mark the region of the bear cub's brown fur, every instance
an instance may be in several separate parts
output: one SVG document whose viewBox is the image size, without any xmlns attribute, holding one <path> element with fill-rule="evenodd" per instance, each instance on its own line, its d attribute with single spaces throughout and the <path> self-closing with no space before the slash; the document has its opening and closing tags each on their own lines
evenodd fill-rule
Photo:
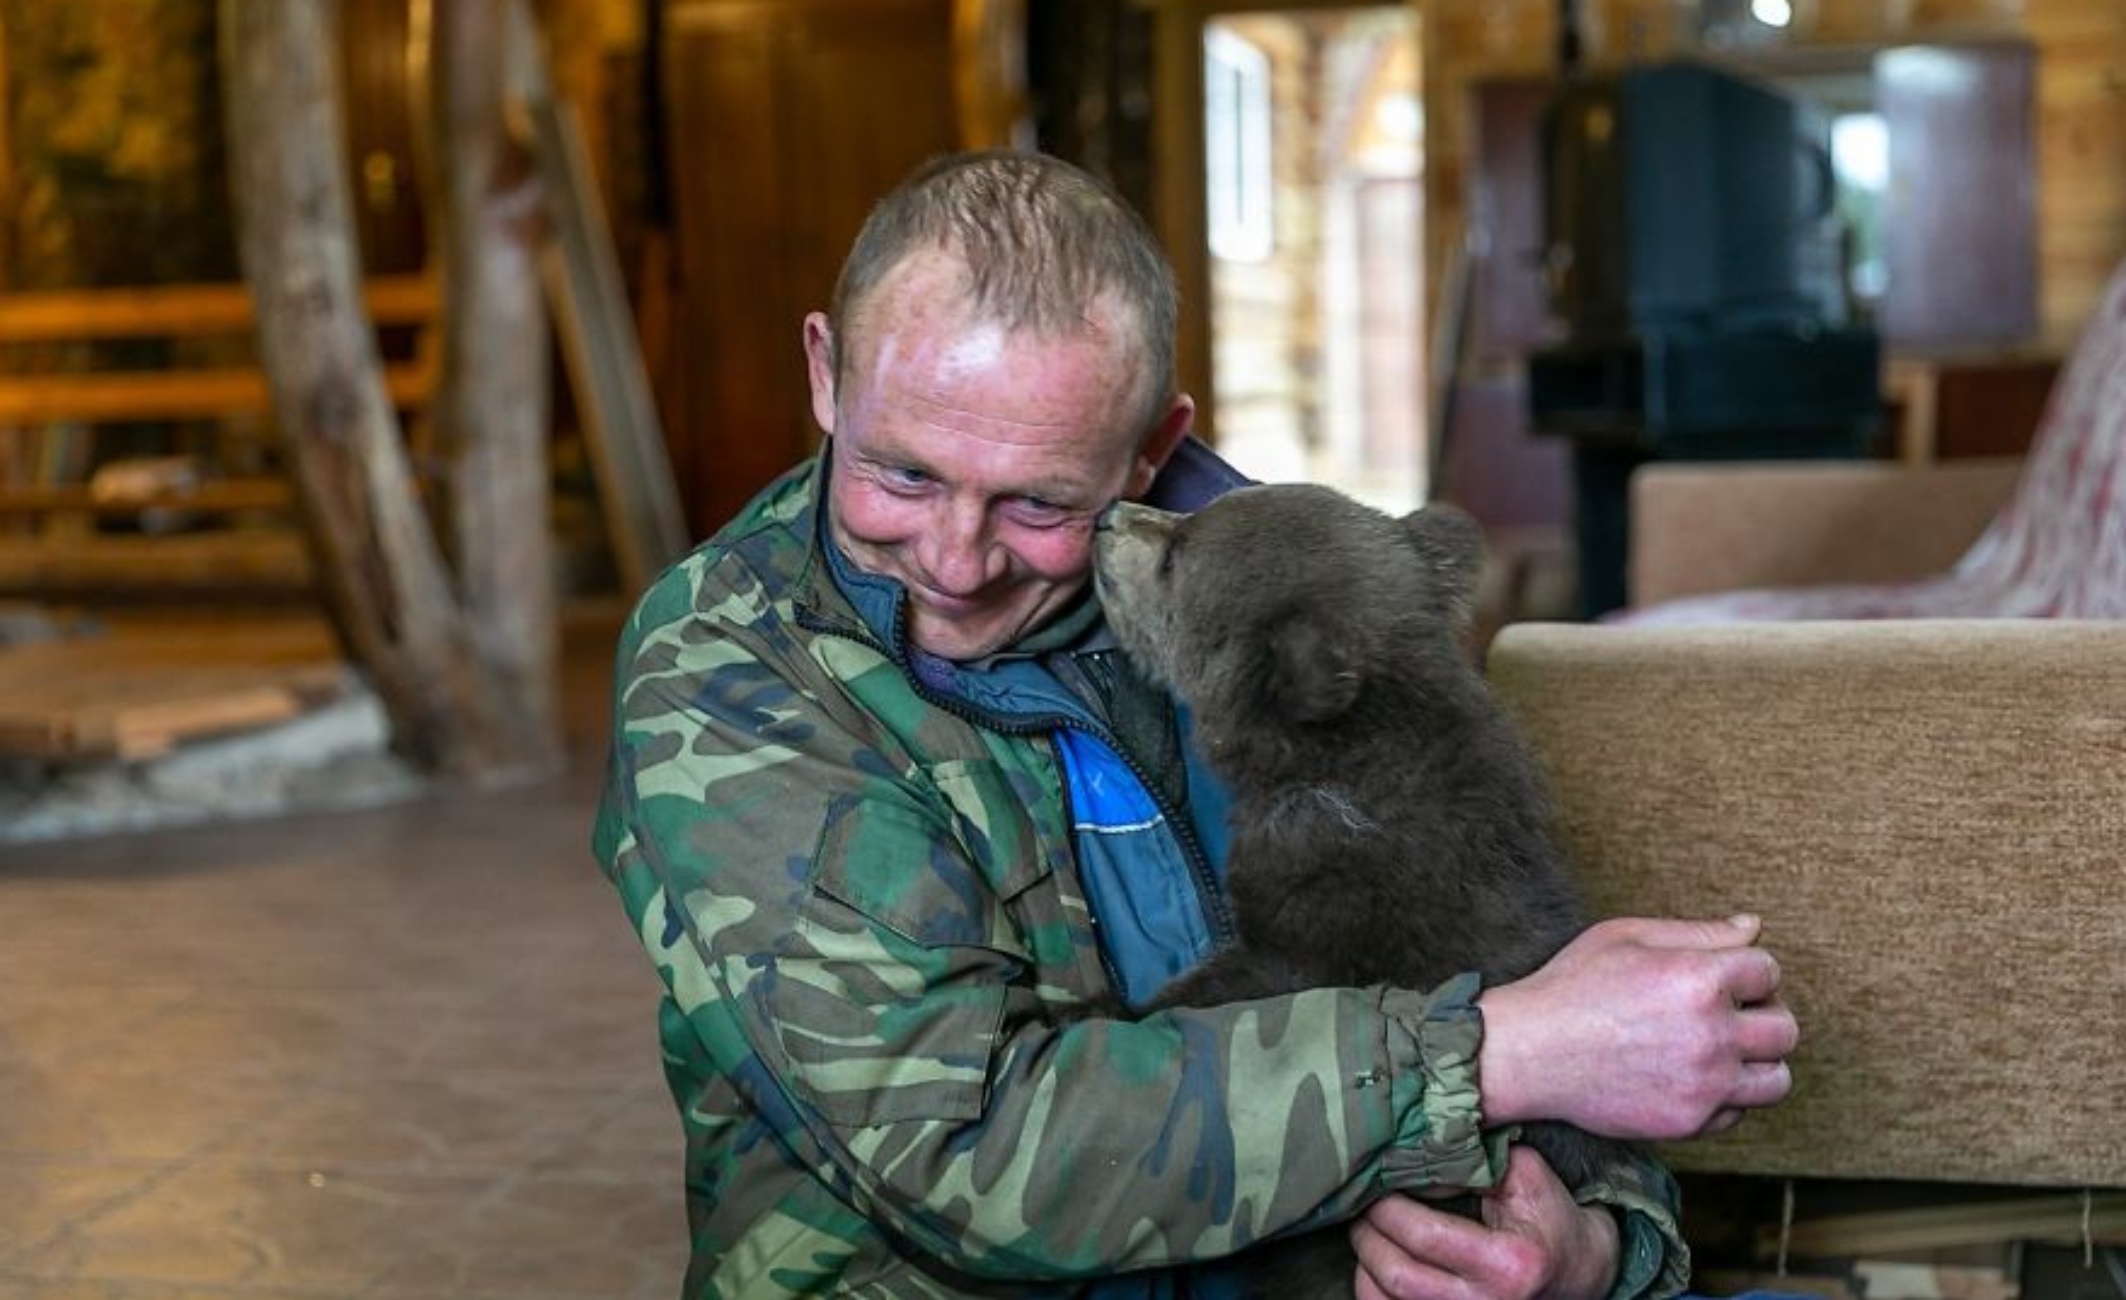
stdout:
<svg viewBox="0 0 2126 1300">
<path fill-rule="evenodd" d="M 1483 552 L 1479 529 L 1464 513 L 1436 505 L 1397 519 L 1322 486 L 1273 485 L 1238 489 L 1186 517 L 1125 503 L 1108 513 L 1096 538 L 1096 585 L 1110 625 L 1130 658 L 1188 705 L 1204 756 L 1231 793 L 1229 887 L 1240 938 L 1160 995 L 1161 1006 L 1207 1006 L 1315 987 L 1385 984 L 1426 991 L 1467 970 L 1499 983 L 1534 970 L 1587 923 L 1570 875 L 1548 833 L 1548 802 L 1532 759 L 1462 647 Z M 1354 1260 L 1340 1226 L 1270 1250 L 1250 1284 L 1261 1295 L 1349 1295 Z M 1622 1149 L 1562 1125 L 1535 1125 L 1526 1134 L 1570 1187 Z"/>
</svg>

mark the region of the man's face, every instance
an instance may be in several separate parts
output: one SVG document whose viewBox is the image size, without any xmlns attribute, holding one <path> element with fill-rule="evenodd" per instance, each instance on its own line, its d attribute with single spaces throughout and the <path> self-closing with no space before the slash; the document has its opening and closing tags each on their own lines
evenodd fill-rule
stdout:
<svg viewBox="0 0 2126 1300">
<path fill-rule="evenodd" d="M 1189 405 L 1181 398 L 1156 431 L 1140 428 L 1142 370 L 1119 312 L 1096 312 L 1092 330 L 1058 338 L 1019 332 L 973 318 L 962 303 L 953 264 L 944 254 L 923 254 L 890 273 L 860 309 L 861 326 L 837 384 L 829 324 L 816 313 L 805 326 L 815 416 L 834 439 L 829 506 L 834 538 L 859 568 L 898 579 L 907 591 L 907 631 L 915 646 L 950 660 L 970 660 L 1010 645 L 1063 609 L 1088 582 L 1094 519 L 1111 500 L 1142 492 L 1188 423 Z"/>
</svg>

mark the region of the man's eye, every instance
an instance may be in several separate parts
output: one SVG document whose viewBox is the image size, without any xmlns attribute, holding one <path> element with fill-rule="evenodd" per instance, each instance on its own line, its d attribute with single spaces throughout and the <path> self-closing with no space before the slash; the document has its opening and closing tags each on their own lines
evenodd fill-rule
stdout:
<svg viewBox="0 0 2126 1300">
<path fill-rule="evenodd" d="M 900 466 L 881 466 L 879 473 L 880 478 L 889 489 L 900 491 L 914 491 L 928 486 L 934 481 L 926 472 L 912 467 Z"/>
<path fill-rule="evenodd" d="M 1079 513 L 1066 506 L 1036 498 L 1022 497 L 1011 500 L 1010 510 L 1019 522 L 1034 527 L 1052 527 L 1068 521 Z"/>
</svg>

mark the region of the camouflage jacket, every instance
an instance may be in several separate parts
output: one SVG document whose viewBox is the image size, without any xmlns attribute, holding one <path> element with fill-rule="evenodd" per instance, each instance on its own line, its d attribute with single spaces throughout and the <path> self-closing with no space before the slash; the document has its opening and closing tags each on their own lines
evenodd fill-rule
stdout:
<svg viewBox="0 0 2126 1300">
<path fill-rule="evenodd" d="M 691 1297 L 1189 1295 L 1186 1265 L 1225 1257 L 1273 1233 L 1346 1217 L 1385 1189 L 1490 1185 L 1499 1150 L 1479 1132 L 1474 1057 L 1481 1034 L 1472 978 L 1436 991 L 1327 989 L 1251 1004 L 1122 1018 L 1098 1010 L 1138 996 L 1214 942 L 1219 905 L 1180 811 L 1153 793 L 1107 722 L 1031 657 L 1011 657 L 980 672 L 911 662 L 899 641 L 897 588 L 847 571 L 821 542 L 816 461 L 783 478 L 715 538 L 663 575 L 638 605 L 619 646 L 613 751 L 593 845 L 668 990 L 659 1014 L 666 1071 L 686 1128 Z M 1620 1296 L 1680 1290 L 1686 1267 L 1667 1175 L 1649 1165 L 1644 1182 L 1583 1192 L 1623 1211 L 1626 1249 Z M 1117 800 L 1152 812 L 1129 827 L 1095 814 Z"/>
</svg>

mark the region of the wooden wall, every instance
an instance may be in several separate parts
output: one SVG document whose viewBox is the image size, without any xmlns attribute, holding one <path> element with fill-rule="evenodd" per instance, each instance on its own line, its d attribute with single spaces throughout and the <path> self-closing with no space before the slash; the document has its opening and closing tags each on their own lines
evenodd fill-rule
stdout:
<svg viewBox="0 0 2126 1300">
<path fill-rule="evenodd" d="M 2038 53 L 2040 314 L 2046 337 L 2070 340 L 2090 312 L 2107 273 L 2126 253 L 2126 5 L 2118 0 L 1798 0 L 1795 45 L 1880 46 L 1928 40 L 2012 36 L 2031 41 Z M 1464 223 L 1472 83 L 1491 77 L 1547 74 L 1557 66 L 1556 0 L 1409 0 L 1422 14 L 1427 115 L 1427 262 L 1433 283 Z M 1670 54 L 1690 40 L 1670 0 L 1582 0 L 1591 64 Z"/>
<path fill-rule="evenodd" d="M 0 0 L 0 265 L 0 287 L 44 290 L 91 283 L 162 282 L 234 274 L 235 258 L 219 144 L 211 0 L 112 0 L 54 5 L 36 0 Z"/>
</svg>

